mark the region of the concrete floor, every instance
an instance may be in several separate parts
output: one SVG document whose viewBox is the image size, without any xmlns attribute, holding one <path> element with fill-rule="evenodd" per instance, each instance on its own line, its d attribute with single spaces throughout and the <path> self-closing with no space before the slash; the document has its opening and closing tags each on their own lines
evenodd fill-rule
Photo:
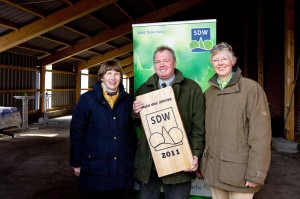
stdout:
<svg viewBox="0 0 300 199">
<path fill-rule="evenodd" d="M 78 188 L 77 180 L 68 164 L 69 156 L 69 134 L 70 116 L 52 119 L 51 122 L 58 122 L 58 124 L 36 125 L 31 124 L 30 127 L 39 127 L 39 130 L 27 130 L 23 132 L 18 129 L 9 131 L 15 135 L 15 139 L 5 135 L 0 137 L 0 199 L 82 199 L 87 198 L 87 194 Z M 270 171 L 263 189 L 254 196 L 255 199 L 289 199 L 300 198 L 300 153 L 293 153 L 279 152 L 273 149 L 272 156 L 272 161 Z"/>
</svg>

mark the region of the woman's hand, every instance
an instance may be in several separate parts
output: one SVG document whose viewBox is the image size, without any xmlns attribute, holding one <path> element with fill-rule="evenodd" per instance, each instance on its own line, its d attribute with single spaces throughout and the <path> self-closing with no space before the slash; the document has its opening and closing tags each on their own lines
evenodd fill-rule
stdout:
<svg viewBox="0 0 300 199">
<path fill-rule="evenodd" d="M 247 180 L 245 186 L 248 187 L 256 187 L 259 186 L 255 183 L 248 181 Z"/>
<path fill-rule="evenodd" d="M 205 179 L 204 178 L 204 175 L 203 177 L 200 167 L 199 166 L 196 172 L 196 177 L 201 180 Z"/>
<path fill-rule="evenodd" d="M 74 173 L 77 177 L 78 176 L 80 175 L 80 173 L 81 167 L 75 167 L 74 169 L 73 167 Z"/>
</svg>

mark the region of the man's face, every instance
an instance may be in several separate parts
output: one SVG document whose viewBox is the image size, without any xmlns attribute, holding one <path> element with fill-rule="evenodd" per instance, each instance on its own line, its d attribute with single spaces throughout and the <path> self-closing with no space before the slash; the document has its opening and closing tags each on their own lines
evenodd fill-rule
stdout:
<svg viewBox="0 0 300 199">
<path fill-rule="evenodd" d="M 159 78 L 163 80 L 167 80 L 171 78 L 173 76 L 175 67 L 176 67 L 176 62 L 173 58 L 171 53 L 167 50 L 163 50 L 165 51 L 157 52 L 155 55 L 154 61 L 155 67 L 155 71 Z"/>
</svg>

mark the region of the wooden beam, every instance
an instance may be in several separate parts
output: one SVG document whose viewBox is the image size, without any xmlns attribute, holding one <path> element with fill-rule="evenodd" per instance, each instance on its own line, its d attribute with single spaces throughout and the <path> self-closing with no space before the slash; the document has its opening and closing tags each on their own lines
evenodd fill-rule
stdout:
<svg viewBox="0 0 300 199">
<path fill-rule="evenodd" d="M 98 75 L 96 74 L 85 74 L 81 73 L 81 76 L 96 77 L 98 77 Z M 83 90 L 83 88 L 80 89 Z"/>
<path fill-rule="evenodd" d="M 46 70 L 46 72 L 51 72 L 53 74 L 54 73 L 58 74 L 62 74 L 75 75 L 75 72 L 71 72 L 56 70 Z"/>
<path fill-rule="evenodd" d="M 15 66 L 7 65 L 1 65 L 0 63 L 0 69 L 11 69 L 20 70 L 33 71 L 37 71 L 40 70 L 36 68 L 26 67 Z"/>
<path fill-rule="evenodd" d="M 7 89 L 3 90 L 0 90 L 0 93 L 14 93 L 18 92 L 23 93 L 34 93 L 39 91 L 39 89 L 13 89 L 5 90 Z"/>
<path fill-rule="evenodd" d="M 36 37 L 49 31 L 54 29 L 67 23 L 99 9 L 116 1 L 114 0 L 80 0 L 72 6 L 70 6 L 55 13 L 48 16 L 44 19 L 40 19 L 22 28 L 18 31 L 14 31 L 1 37 L 0 38 L 0 52 L 2 52 Z"/>
<path fill-rule="evenodd" d="M 285 29 L 284 27 L 285 33 L 285 71 L 285 84 L 284 93 L 285 91 L 284 104 L 285 104 L 284 109 L 284 126 L 285 138 L 288 140 L 294 140 L 295 138 L 295 134 L 294 130 L 295 126 L 294 115 L 294 88 L 295 84 L 294 79 L 294 27 L 294 0 L 286 0 L 285 3 Z"/>
<path fill-rule="evenodd" d="M 133 63 L 133 56 L 131 56 L 125 59 L 121 60 L 120 64 L 122 67 Z"/>
<path fill-rule="evenodd" d="M 76 82 L 75 95 L 75 99 L 76 105 L 79 100 L 81 93 L 81 71 L 77 70 L 76 71 Z"/>
<path fill-rule="evenodd" d="M 131 73 L 123 74 L 128 77 L 133 77 L 134 76 L 134 72 L 129 72 Z"/>
<path fill-rule="evenodd" d="M 81 57 L 77 56 L 74 56 L 69 58 L 81 61 L 88 61 L 88 59 L 86 58 Z"/>
<path fill-rule="evenodd" d="M 125 54 L 132 51 L 133 47 L 133 44 L 131 43 L 129 44 L 124 46 L 118 49 L 113 50 L 107 53 L 103 54 L 103 56 L 98 56 L 91 59 L 85 62 L 81 62 L 78 66 L 78 70 L 81 70 L 89 68 L 97 65 L 103 62 L 114 58 L 120 55 Z"/>
<path fill-rule="evenodd" d="M 53 64 L 63 60 L 76 54 L 78 54 L 88 49 L 93 48 L 99 45 L 112 40 L 126 34 L 132 32 L 132 24 L 137 23 L 142 23 L 158 21 L 162 19 L 184 10 L 197 4 L 202 1 L 196 0 L 184 0 L 179 2 L 178 2 L 171 5 L 162 9 L 157 12 L 153 12 L 143 17 L 136 20 L 131 21 L 113 29 L 109 29 L 104 31 L 93 37 L 87 39 L 83 42 L 67 48 L 52 55 L 44 58 L 42 60 L 43 65 Z"/>
<path fill-rule="evenodd" d="M 131 65 L 125 68 L 123 68 L 124 75 L 125 74 L 132 72 L 133 72 L 133 65 Z"/>
<path fill-rule="evenodd" d="M 60 92 L 71 91 L 75 91 L 75 89 L 73 88 L 63 88 L 61 89 L 46 89 L 46 91 L 53 92 Z"/>
</svg>

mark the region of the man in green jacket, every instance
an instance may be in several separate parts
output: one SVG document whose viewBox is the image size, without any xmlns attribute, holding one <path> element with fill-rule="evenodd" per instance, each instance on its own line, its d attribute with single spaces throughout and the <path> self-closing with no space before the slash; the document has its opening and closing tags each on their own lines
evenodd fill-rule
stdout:
<svg viewBox="0 0 300 199">
<path fill-rule="evenodd" d="M 141 196 L 142 199 L 159 199 L 161 187 L 162 185 L 166 199 L 185 199 L 189 198 L 191 186 L 191 180 L 195 178 L 195 172 L 198 167 L 198 158 L 202 155 L 204 147 L 205 127 L 204 128 L 205 108 L 204 95 L 199 85 L 194 81 L 184 77 L 182 73 L 176 68 L 176 58 L 174 50 L 166 46 L 159 46 L 153 54 L 153 59 L 155 67 L 155 73 L 144 83 L 138 88 L 135 94 L 137 96 L 154 91 L 166 86 L 172 86 L 180 114 L 189 142 L 193 156 L 193 166 L 185 171 L 175 173 L 159 178 L 157 174 L 145 133 L 143 128 L 141 128 L 141 133 L 138 147 L 135 158 L 135 178 L 139 184 Z M 133 111 L 137 120 L 140 116 L 139 114 L 143 106 L 143 102 L 135 100 L 133 104 Z"/>
</svg>

